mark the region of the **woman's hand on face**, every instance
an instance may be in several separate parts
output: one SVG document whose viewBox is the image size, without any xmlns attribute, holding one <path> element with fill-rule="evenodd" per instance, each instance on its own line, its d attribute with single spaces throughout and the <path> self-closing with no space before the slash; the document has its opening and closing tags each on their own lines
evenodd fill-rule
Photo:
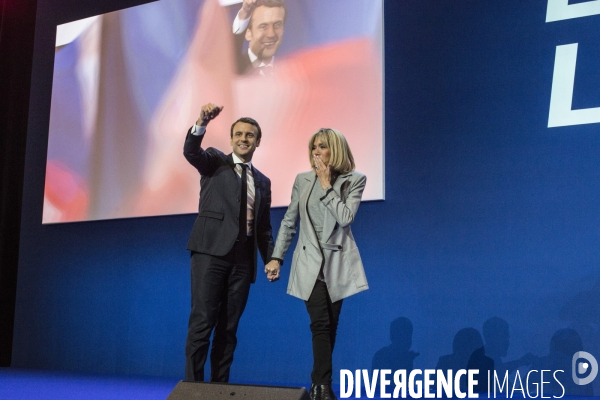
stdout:
<svg viewBox="0 0 600 400">
<path fill-rule="evenodd" d="M 313 156 L 315 168 L 315 172 L 320 182 L 323 189 L 327 188 L 331 183 L 331 168 L 323 163 L 319 156 Z"/>
<path fill-rule="evenodd" d="M 274 282 L 278 280 L 279 279 L 280 267 L 279 261 L 275 260 L 271 260 L 270 262 L 265 265 L 265 273 L 267 274 L 267 278 L 270 282 Z"/>
</svg>

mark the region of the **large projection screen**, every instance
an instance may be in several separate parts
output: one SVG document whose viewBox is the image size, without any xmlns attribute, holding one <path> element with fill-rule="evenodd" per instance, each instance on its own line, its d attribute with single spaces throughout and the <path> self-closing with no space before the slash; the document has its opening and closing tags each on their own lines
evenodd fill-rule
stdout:
<svg viewBox="0 0 600 400">
<path fill-rule="evenodd" d="M 275 40 L 279 44 L 268 70 L 252 65 L 243 68 L 244 57 L 248 57 L 248 35 L 243 28 L 234 34 L 236 16 L 241 7 L 241 1 L 221 0 L 162 0 L 156 2 L 61 25 L 57 30 L 44 200 L 43 223 L 51 223 L 189 213 L 198 210 L 199 174 L 182 156 L 185 134 L 197 118 L 202 105 L 211 102 L 225 106 L 223 112 L 209 126 L 203 145 L 231 152 L 229 132 L 232 121 L 244 116 L 253 117 L 261 125 L 263 137 L 252 161 L 272 182 L 272 206 L 288 206 L 295 174 L 309 169 L 308 138 L 322 127 L 336 128 L 345 135 L 353 152 L 358 170 L 366 174 L 369 180 L 362 200 L 384 199 L 383 65 L 382 0 L 286 0 L 285 24 L 275 39 L 267 37 L 267 47 Z"/>
</svg>

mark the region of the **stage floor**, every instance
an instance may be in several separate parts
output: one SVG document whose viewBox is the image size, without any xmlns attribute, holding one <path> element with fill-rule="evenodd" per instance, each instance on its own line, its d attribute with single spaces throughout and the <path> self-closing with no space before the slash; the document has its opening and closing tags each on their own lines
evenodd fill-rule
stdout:
<svg viewBox="0 0 600 400">
<path fill-rule="evenodd" d="M 48 371 L 28 370 L 9 368 L 0 368 L 0 400 L 117 400 L 130 399 L 165 400 L 180 379 L 170 378 L 157 378 L 147 377 L 139 378 L 95 375 L 60 371 Z"/>
<path fill-rule="evenodd" d="M 31 370 L 11 368 L 0 368 L 0 400 L 122 400 L 126 399 L 165 400 L 180 380 L 176 378 L 111 376 L 59 371 Z M 278 383 L 277 386 L 298 386 Z"/>
<path fill-rule="evenodd" d="M 165 400 L 180 380 L 176 378 L 111 376 L 60 371 L 32 370 L 10 368 L 0 368 L 0 400 L 122 400 L 126 399 Z"/>
</svg>

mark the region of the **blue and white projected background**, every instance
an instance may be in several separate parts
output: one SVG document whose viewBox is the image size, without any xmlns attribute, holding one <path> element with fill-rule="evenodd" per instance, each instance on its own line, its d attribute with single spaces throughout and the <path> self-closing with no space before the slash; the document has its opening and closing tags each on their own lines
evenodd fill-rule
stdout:
<svg viewBox="0 0 600 400">
<path fill-rule="evenodd" d="M 348 299 L 344 304 L 334 358 L 336 381 L 341 369 L 369 369 L 375 359 L 379 366 L 393 358 L 416 368 L 433 368 L 454 350 L 486 342 L 486 353 L 500 365 L 526 368 L 562 367 L 578 349 L 600 356 L 600 41 L 600 1 L 506 0 L 392 0 L 385 2 L 385 152 L 386 200 L 362 204 L 353 227 L 371 289 Z M 189 306 L 189 267 L 185 244 L 195 216 L 190 215 L 41 226 L 41 217 L 45 155 L 43 129 L 47 120 L 34 119 L 34 130 L 29 131 L 28 162 L 13 366 L 138 375 L 183 376 L 183 352 Z M 288 271 L 284 268 L 282 281 L 273 285 L 260 278 L 252 289 L 248 306 L 242 319 L 232 379 L 237 382 L 308 384 L 311 365 L 309 320 L 303 303 L 284 294 Z M 47 90 L 51 67 L 38 56 L 34 69 Z M 390 346 L 390 323 L 400 317 L 396 336 L 404 339 Z M 35 98 L 32 107 L 49 107 L 49 91 Z M 272 210 L 275 231 L 286 209 Z M 569 387 L 569 393 L 591 394 L 592 387 Z M 407 336 L 408 319 L 415 330 Z M 39 37 L 37 47 L 49 44 Z M 597 378 L 593 392 L 600 394 Z"/>
</svg>

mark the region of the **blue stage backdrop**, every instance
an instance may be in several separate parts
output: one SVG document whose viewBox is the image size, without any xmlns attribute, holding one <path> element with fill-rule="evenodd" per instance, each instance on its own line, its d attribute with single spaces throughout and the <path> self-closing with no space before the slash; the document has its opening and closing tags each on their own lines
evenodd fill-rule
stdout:
<svg viewBox="0 0 600 400">
<path fill-rule="evenodd" d="M 334 359 L 334 379 L 339 380 L 339 369 L 402 368 L 433 368 L 451 359 L 466 367 L 470 352 L 485 343 L 486 354 L 505 370 L 565 366 L 564 380 L 570 379 L 570 356 L 580 349 L 600 357 L 600 34 L 600 15 L 565 16 L 579 5 L 599 2 L 538 0 L 388 0 L 385 6 L 385 200 L 362 204 L 352 228 L 364 261 L 370 289 L 344 301 Z M 195 215 L 187 215 L 42 226 L 42 203 L 53 51 L 52 32 L 56 23 L 118 8 L 116 1 L 78 2 L 69 10 L 66 0 L 39 0 L 38 22 L 26 175 L 13 361 L 15 367 L 73 370 L 115 374 L 183 377 L 185 335 L 190 302 L 189 259 L 185 246 Z M 311 364 L 309 320 L 303 302 L 285 294 L 290 262 L 287 258 L 280 282 L 271 285 L 260 274 L 242 319 L 232 378 L 236 382 L 309 384 Z M 286 209 L 273 209 L 272 220 L 276 232 Z M 586 390 L 568 389 L 571 394 L 591 394 L 589 384 Z M 598 377 L 593 390 L 599 395 Z"/>
</svg>

